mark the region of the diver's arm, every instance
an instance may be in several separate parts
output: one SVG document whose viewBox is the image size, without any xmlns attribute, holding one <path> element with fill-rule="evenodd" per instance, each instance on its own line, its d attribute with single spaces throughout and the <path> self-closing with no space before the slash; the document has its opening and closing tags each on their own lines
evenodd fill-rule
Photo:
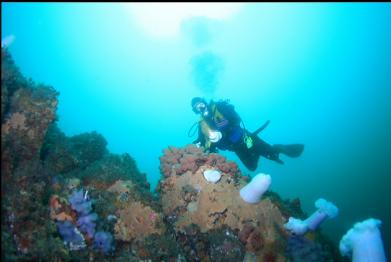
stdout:
<svg viewBox="0 0 391 262">
<path fill-rule="evenodd" d="M 213 142 L 209 148 L 208 152 L 211 153 L 218 153 L 218 151 L 217 147 L 215 143 L 214 144 Z"/>
<path fill-rule="evenodd" d="M 204 147 L 206 142 L 205 139 L 204 134 L 203 134 L 200 126 L 199 125 L 198 131 L 198 135 L 197 139 L 192 142 L 192 144 L 194 144 L 198 147 Z"/>
<path fill-rule="evenodd" d="M 203 149 L 204 152 L 209 153 L 216 153 L 218 152 L 217 148 L 216 143 L 212 143 L 210 140 L 206 140 L 204 136 L 201 136 L 200 140 L 196 143 L 196 146 Z"/>
<path fill-rule="evenodd" d="M 194 142 L 198 143 L 197 147 L 203 147 L 205 153 L 206 152 L 217 152 L 217 148 L 216 143 L 219 142 L 222 137 L 222 133 L 220 131 L 211 129 L 207 123 L 206 121 L 202 121 L 199 126 L 198 133 L 198 139 Z"/>
<path fill-rule="evenodd" d="M 209 133 L 209 137 L 206 140 L 205 147 L 205 151 L 207 151 L 209 153 L 216 153 L 218 152 L 217 147 L 217 143 L 221 140 L 222 136 L 222 134 L 221 132 L 216 130 L 217 131 L 211 131 L 210 129 Z"/>
</svg>

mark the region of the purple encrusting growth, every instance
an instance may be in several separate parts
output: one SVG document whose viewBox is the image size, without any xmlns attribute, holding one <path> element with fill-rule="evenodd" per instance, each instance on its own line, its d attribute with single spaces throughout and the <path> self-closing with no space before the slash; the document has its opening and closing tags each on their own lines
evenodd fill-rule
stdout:
<svg viewBox="0 0 391 262">
<path fill-rule="evenodd" d="M 80 191 L 76 191 L 70 196 L 69 200 L 71 204 L 72 209 L 76 211 L 79 217 L 77 221 L 77 224 L 79 228 L 82 232 L 87 234 L 88 236 L 92 238 L 94 236 L 95 232 L 96 223 L 95 222 L 98 218 L 96 213 L 90 213 L 92 210 L 92 204 L 87 195 L 88 191 L 84 194 L 82 188 Z"/>
<path fill-rule="evenodd" d="M 56 224 L 59 232 L 63 239 L 69 246 L 71 250 L 78 250 L 85 247 L 85 241 L 83 236 L 82 235 L 75 226 L 71 222 L 66 220 L 67 221 L 61 222 L 57 222 Z"/>
<path fill-rule="evenodd" d="M 77 220 L 77 224 L 79 228 L 83 233 L 87 233 L 88 236 L 92 238 L 94 236 L 95 232 L 95 228 L 96 224 L 95 222 L 97 219 L 98 218 L 96 213 L 91 213 L 89 214 L 81 217 Z"/>
<path fill-rule="evenodd" d="M 113 250 L 113 238 L 111 234 L 107 232 L 103 231 L 100 231 L 96 233 L 94 237 L 94 247 L 104 252 L 104 253 L 108 253 L 109 251 Z"/>
<path fill-rule="evenodd" d="M 70 196 L 69 200 L 71 204 L 72 209 L 76 211 L 79 216 L 83 216 L 88 214 L 91 212 L 92 208 L 91 204 L 92 204 L 90 200 L 88 199 L 87 194 L 88 190 L 84 195 L 83 190 L 82 188 L 80 191 L 76 191 Z"/>
<path fill-rule="evenodd" d="M 76 211 L 79 217 L 77 221 L 77 225 L 81 232 L 86 233 L 90 238 L 94 238 L 94 247 L 106 253 L 114 249 L 113 242 L 113 238 L 111 234 L 107 232 L 103 231 L 95 232 L 96 223 L 94 222 L 98 219 L 98 215 L 95 212 L 91 213 L 92 209 L 92 203 L 88 196 L 88 190 L 84 193 L 83 189 L 74 192 L 69 198 L 71 205 L 72 209 Z"/>
</svg>

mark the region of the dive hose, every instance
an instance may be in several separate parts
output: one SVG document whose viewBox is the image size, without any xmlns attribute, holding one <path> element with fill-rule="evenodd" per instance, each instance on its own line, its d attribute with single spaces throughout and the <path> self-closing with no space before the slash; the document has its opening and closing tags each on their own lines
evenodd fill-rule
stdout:
<svg viewBox="0 0 391 262">
<path fill-rule="evenodd" d="M 197 130 L 196 128 L 195 130 L 196 125 L 200 122 L 198 121 L 194 123 L 190 128 L 187 133 L 188 137 L 193 137 L 195 134 Z"/>
<path fill-rule="evenodd" d="M 264 124 L 251 134 L 254 135 L 256 135 L 266 128 L 269 124 L 270 122 L 270 120 L 267 120 Z"/>
</svg>

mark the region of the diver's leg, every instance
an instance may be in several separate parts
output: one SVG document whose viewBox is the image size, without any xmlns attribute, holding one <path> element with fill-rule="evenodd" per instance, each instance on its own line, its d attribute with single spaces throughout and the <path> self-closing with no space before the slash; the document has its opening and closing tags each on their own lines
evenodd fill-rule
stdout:
<svg viewBox="0 0 391 262">
<path fill-rule="evenodd" d="M 266 142 L 258 137 L 259 136 L 253 136 L 253 145 L 254 149 L 257 153 L 258 154 L 270 160 L 276 161 L 277 162 L 281 164 L 285 164 L 284 163 L 279 157 L 279 155 L 280 151 L 276 148 Z"/>
<path fill-rule="evenodd" d="M 246 167 L 248 169 L 251 171 L 257 170 L 256 169 L 258 165 L 259 155 L 254 150 L 250 150 L 246 148 L 247 147 L 243 145 L 239 147 L 236 147 L 234 151 L 241 161 Z"/>
</svg>

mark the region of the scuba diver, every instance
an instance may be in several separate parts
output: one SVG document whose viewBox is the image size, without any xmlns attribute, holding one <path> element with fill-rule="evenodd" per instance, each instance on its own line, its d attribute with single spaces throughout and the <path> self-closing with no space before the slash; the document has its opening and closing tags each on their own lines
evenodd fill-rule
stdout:
<svg viewBox="0 0 391 262">
<path fill-rule="evenodd" d="M 304 144 L 292 144 L 286 145 L 278 144 L 270 145 L 256 135 L 268 125 L 270 121 L 268 121 L 254 132 L 250 132 L 244 127 L 244 123 L 236 112 L 233 105 L 227 101 L 221 100 L 217 102 L 211 100 L 209 104 L 202 97 L 194 97 L 191 102 L 193 112 L 201 115 L 201 119 L 196 124 L 198 123 L 198 138 L 193 143 L 199 147 L 203 147 L 206 152 L 213 153 L 217 152 L 217 149 L 233 151 L 247 168 L 252 171 L 257 169 L 259 157 L 261 156 L 281 164 L 285 163 L 279 157 L 280 153 L 290 157 L 299 157 L 302 153 L 304 149 Z"/>
</svg>

